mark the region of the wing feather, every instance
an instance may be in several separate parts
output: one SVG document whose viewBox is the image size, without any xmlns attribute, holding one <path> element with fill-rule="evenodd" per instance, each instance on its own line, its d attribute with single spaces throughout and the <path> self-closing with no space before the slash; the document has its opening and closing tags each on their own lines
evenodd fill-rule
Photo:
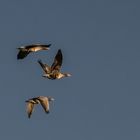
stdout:
<svg viewBox="0 0 140 140">
<path fill-rule="evenodd" d="M 63 57 L 61 50 L 62 49 L 59 49 L 54 59 L 54 61 L 51 67 L 51 70 L 58 70 L 59 71 L 61 67 L 62 63 Z"/>
<path fill-rule="evenodd" d="M 49 114 L 49 102 L 47 97 L 40 97 L 38 98 L 40 102 L 40 103 L 47 114 L 48 112 Z"/>
<path fill-rule="evenodd" d="M 30 118 L 32 114 L 34 108 L 34 104 L 30 102 L 28 102 L 27 105 L 27 110 L 28 118 Z"/>
<path fill-rule="evenodd" d="M 17 56 L 17 59 L 22 59 L 26 57 L 30 52 L 28 51 L 24 51 L 20 50 Z"/>
<path fill-rule="evenodd" d="M 50 72 L 50 68 L 47 64 L 43 64 L 41 60 L 38 60 L 38 62 L 46 74 L 48 74 Z"/>
</svg>

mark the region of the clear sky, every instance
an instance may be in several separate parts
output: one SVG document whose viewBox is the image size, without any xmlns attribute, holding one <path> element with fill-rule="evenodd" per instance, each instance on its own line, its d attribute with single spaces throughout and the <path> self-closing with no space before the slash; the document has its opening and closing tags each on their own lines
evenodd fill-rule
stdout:
<svg viewBox="0 0 140 140">
<path fill-rule="evenodd" d="M 53 140 L 140 140 L 140 40 L 140 2 L 137 0 L 51 0 L 14 0 L 10 1 L 6 0 L 0 0 L 0 40 L 1 44 L 0 59 L 1 68 L 0 73 L 0 122 L 0 140 L 36 140 L 40 139 Z M 42 77 L 43 72 L 37 61 L 39 59 L 46 63 L 51 64 L 58 49 L 62 50 L 64 59 L 62 67 L 62 71 L 71 73 L 72 77 L 61 79 L 63 80 L 49 80 Z M 41 95 L 50 96 L 56 99 L 50 106 L 50 115 L 45 114 L 40 105 L 36 107 L 31 119 L 27 119 L 25 100 Z M 37 53 L 30 54 L 23 60 L 16 60 L 18 52 L 16 48 L 22 45 L 32 44 L 33 43 L 52 44 L 50 51 L 41 51 Z"/>
</svg>

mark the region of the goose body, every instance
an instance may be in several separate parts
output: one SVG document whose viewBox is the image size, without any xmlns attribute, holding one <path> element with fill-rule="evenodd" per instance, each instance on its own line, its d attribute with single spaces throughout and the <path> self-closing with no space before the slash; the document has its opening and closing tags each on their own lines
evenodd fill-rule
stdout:
<svg viewBox="0 0 140 140">
<path fill-rule="evenodd" d="M 27 101 L 27 110 L 28 118 L 30 118 L 34 109 L 34 105 L 39 104 L 41 104 L 43 108 L 46 113 L 49 113 L 49 102 L 55 100 L 51 97 L 40 96 L 38 97 L 32 98 L 25 101 L 26 103 Z"/>
<path fill-rule="evenodd" d="M 25 58 L 28 54 L 32 52 L 36 52 L 42 50 L 49 50 L 49 46 L 50 48 L 51 44 L 46 45 L 40 44 L 33 44 L 31 45 L 24 46 L 17 48 L 19 49 L 19 53 L 17 55 L 17 59 L 21 59 Z"/>
<path fill-rule="evenodd" d="M 41 60 L 38 60 L 38 62 L 44 71 L 46 73 L 42 76 L 45 77 L 49 78 L 47 79 L 52 79 L 52 80 L 56 79 L 60 79 L 64 77 L 67 77 L 72 76 L 68 73 L 64 73 L 60 72 L 60 69 L 62 65 L 63 56 L 61 50 L 59 49 L 54 59 L 54 61 L 52 65 L 50 66 L 46 65 L 48 64 L 43 64 Z"/>
</svg>

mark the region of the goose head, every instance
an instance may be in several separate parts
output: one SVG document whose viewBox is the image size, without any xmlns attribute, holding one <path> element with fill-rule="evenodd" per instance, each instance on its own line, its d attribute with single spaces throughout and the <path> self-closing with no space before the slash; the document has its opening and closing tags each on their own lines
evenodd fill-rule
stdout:
<svg viewBox="0 0 140 140">
<path fill-rule="evenodd" d="M 50 97 L 48 97 L 49 102 L 50 101 L 54 101 L 54 98 Z"/>
</svg>

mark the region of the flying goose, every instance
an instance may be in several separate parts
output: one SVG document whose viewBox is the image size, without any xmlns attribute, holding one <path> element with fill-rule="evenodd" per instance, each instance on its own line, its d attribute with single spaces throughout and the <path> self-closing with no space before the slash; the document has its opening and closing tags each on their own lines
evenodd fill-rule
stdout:
<svg viewBox="0 0 140 140">
<path fill-rule="evenodd" d="M 50 48 L 51 44 L 46 45 L 40 44 L 33 44 L 31 45 L 23 46 L 16 49 L 19 49 L 19 53 L 17 55 L 17 59 L 22 59 L 26 57 L 29 53 L 38 51 L 43 50 L 49 50 L 49 46 Z"/>
<path fill-rule="evenodd" d="M 51 66 L 51 67 L 46 64 L 43 64 L 41 60 L 38 60 L 38 62 L 44 71 L 46 73 L 42 76 L 45 77 L 49 78 L 47 79 L 52 79 L 52 80 L 56 79 L 60 79 L 64 77 L 67 77 L 72 76 L 68 73 L 61 73 L 60 70 L 62 63 L 63 58 L 62 54 L 61 49 L 59 49 L 54 59 L 54 61 L 52 65 Z"/>
<path fill-rule="evenodd" d="M 54 98 L 50 97 L 40 96 L 38 97 L 32 98 L 25 101 L 26 103 L 27 101 L 27 110 L 28 118 L 30 118 L 34 109 L 34 105 L 37 104 L 41 104 L 46 113 L 49 113 L 49 103 L 50 101 L 54 101 Z"/>
</svg>

